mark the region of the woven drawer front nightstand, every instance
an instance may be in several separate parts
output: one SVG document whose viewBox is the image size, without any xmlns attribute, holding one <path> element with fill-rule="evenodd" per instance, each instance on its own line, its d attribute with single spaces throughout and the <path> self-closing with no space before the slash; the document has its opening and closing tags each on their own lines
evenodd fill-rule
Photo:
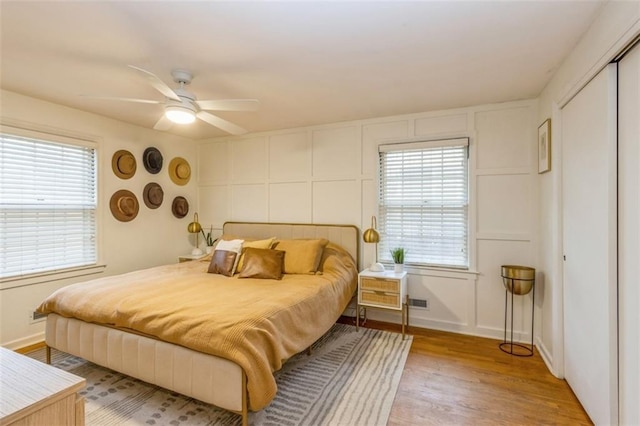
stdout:
<svg viewBox="0 0 640 426">
<path fill-rule="evenodd" d="M 366 322 L 366 309 L 367 307 L 401 311 L 402 315 L 402 333 L 404 339 L 405 329 L 409 323 L 408 299 L 407 288 L 407 272 L 396 273 L 392 271 L 373 272 L 368 270 L 360 272 L 358 279 L 358 293 L 356 311 L 356 327 L 359 327 L 361 310 L 364 310 L 364 317 Z"/>
</svg>

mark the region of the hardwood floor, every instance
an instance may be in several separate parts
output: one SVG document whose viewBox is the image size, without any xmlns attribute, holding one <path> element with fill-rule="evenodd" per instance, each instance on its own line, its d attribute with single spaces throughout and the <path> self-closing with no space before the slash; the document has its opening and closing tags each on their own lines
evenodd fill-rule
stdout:
<svg viewBox="0 0 640 426">
<path fill-rule="evenodd" d="M 500 424 L 519 425 L 551 424 L 562 425 L 592 425 L 591 421 L 565 381 L 555 378 L 549 371 L 537 352 L 531 357 L 523 358 L 509 355 L 500 351 L 496 340 L 412 327 L 408 333 L 413 335 L 413 342 L 390 415 L 389 426 L 420 425 Z M 368 320 L 366 327 L 400 332 L 399 325 Z M 343 317 L 340 322 L 351 323 L 352 319 Z"/>
</svg>

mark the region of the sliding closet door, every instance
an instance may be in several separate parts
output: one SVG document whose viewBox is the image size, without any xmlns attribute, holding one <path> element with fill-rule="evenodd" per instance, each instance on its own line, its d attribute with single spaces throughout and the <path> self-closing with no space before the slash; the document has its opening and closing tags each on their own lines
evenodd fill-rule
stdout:
<svg viewBox="0 0 640 426">
<path fill-rule="evenodd" d="M 564 331 L 565 377 L 578 398 L 595 424 L 616 424 L 618 419 L 617 344 L 617 226 L 616 161 L 616 65 L 610 65 L 601 72 L 562 109 L 562 170 L 564 285 Z"/>
<path fill-rule="evenodd" d="M 640 47 L 636 47 L 619 62 L 619 139 L 618 143 L 619 155 L 619 284 L 620 392 L 620 424 L 629 425 L 640 425 L 640 290 L 639 286 L 640 276 L 640 101 Z"/>
</svg>

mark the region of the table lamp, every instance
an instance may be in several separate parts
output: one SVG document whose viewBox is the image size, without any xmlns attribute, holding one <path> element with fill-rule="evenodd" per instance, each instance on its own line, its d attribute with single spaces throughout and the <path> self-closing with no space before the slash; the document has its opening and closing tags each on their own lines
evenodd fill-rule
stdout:
<svg viewBox="0 0 640 426">
<path fill-rule="evenodd" d="M 384 265 L 378 262 L 377 261 L 377 244 L 380 240 L 380 236 L 376 229 L 377 224 L 376 217 L 372 215 L 371 228 L 367 229 L 363 234 L 363 239 L 365 243 L 375 243 L 375 259 L 369 268 L 370 271 L 376 272 L 380 272 L 385 270 Z"/>
<path fill-rule="evenodd" d="M 198 235 L 202 229 L 200 224 L 198 220 L 198 215 L 199 214 L 195 213 L 193 222 L 189 223 L 188 228 L 187 228 L 189 233 L 195 234 L 196 238 L 196 244 L 194 248 L 191 253 L 191 254 L 195 256 L 204 255 L 203 251 L 199 247 Z"/>
</svg>

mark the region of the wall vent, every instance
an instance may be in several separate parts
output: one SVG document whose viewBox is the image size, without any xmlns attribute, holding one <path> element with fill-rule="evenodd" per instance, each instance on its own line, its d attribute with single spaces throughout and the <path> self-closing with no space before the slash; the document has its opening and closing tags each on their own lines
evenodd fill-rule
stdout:
<svg viewBox="0 0 640 426">
<path fill-rule="evenodd" d="M 424 299 L 417 299 L 409 298 L 409 306 L 412 307 L 427 310 L 429 310 L 428 300 Z"/>
</svg>

